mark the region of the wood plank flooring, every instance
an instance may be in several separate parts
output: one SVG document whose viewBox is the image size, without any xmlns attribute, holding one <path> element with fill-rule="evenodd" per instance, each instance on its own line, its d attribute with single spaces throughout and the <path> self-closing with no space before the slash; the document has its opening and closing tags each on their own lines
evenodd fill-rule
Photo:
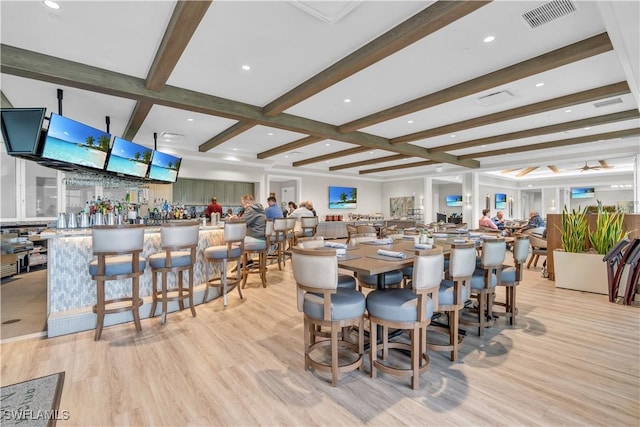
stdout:
<svg viewBox="0 0 640 427">
<path fill-rule="evenodd" d="M 639 308 L 608 303 L 606 296 L 553 288 L 553 282 L 540 277 L 540 271 L 529 270 L 517 293 L 519 312 L 516 327 L 507 327 L 503 318 L 480 339 L 471 327 L 461 349 L 459 363 L 450 363 L 446 353 L 431 352 L 431 365 L 415 391 L 410 388 L 410 379 L 381 375 L 375 380 L 368 378 L 369 364 L 365 361 L 365 372 L 356 371 L 340 377 L 338 388 L 330 387 L 328 375 L 304 371 L 302 340 L 302 315 L 296 311 L 295 287 L 289 262 L 283 272 L 270 265 L 266 290 L 255 280 L 249 281 L 242 301 L 234 290 L 229 296 L 229 306 L 223 310 L 221 299 L 196 307 L 198 317 L 192 318 L 188 310 L 169 314 L 166 326 L 161 326 L 158 318 L 143 320 L 143 333 L 136 334 L 133 325 L 118 325 L 104 329 L 102 341 L 93 342 L 93 331 L 49 339 L 34 339 L 7 343 L 0 345 L 2 386 L 60 371 L 67 372 L 60 407 L 70 412 L 70 420 L 58 422 L 58 426 L 75 425 L 332 425 L 457 425 L 526 426 L 576 425 L 637 426 L 640 422 L 640 363 Z"/>
</svg>

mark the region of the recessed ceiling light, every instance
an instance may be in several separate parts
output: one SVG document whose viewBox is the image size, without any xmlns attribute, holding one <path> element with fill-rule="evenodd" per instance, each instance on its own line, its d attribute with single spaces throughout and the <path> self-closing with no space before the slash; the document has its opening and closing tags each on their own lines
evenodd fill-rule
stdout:
<svg viewBox="0 0 640 427">
<path fill-rule="evenodd" d="M 489 36 L 485 37 L 483 41 L 486 43 L 489 43 L 495 40 L 495 37 L 493 36 Z"/>
<path fill-rule="evenodd" d="M 538 83 L 535 85 L 537 87 L 541 87 L 545 85 L 543 84 L 545 83 L 542 82 Z"/>
<path fill-rule="evenodd" d="M 289 155 L 284 155 L 284 158 L 289 158 Z"/>
<path fill-rule="evenodd" d="M 48 7 L 52 9 L 58 10 L 60 9 L 60 5 L 54 1 L 50 0 L 44 0 L 43 3 Z"/>
<path fill-rule="evenodd" d="M 330 143 L 326 143 L 325 146 L 329 147 L 331 144 Z"/>
<path fill-rule="evenodd" d="M 188 118 L 187 120 L 188 122 L 192 122 L 195 120 L 192 118 Z"/>
<path fill-rule="evenodd" d="M 241 68 L 246 71 L 248 71 L 252 68 L 248 65 L 242 65 L 242 67 Z"/>
<path fill-rule="evenodd" d="M 410 124 L 414 123 L 414 121 L 412 120 L 408 120 L 407 123 Z"/>
<path fill-rule="evenodd" d="M 231 149 L 234 151 L 235 151 L 239 150 L 236 148 Z"/>
<path fill-rule="evenodd" d="M 370 151 L 369 154 L 372 155 L 375 153 L 372 151 Z"/>
<path fill-rule="evenodd" d="M 487 146 L 485 145 L 481 145 L 481 148 L 485 148 Z"/>
<path fill-rule="evenodd" d="M 568 109 L 563 112 L 568 113 L 569 113 L 573 110 L 570 109 Z"/>
<path fill-rule="evenodd" d="M 527 184 L 529 185 L 526 187 L 531 188 L 534 186 L 532 184 Z"/>
<path fill-rule="evenodd" d="M 588 127 L 586 127 L 582 129 L 586 130 L 590 130 L 592 128 Z"/>
<path fill-rule="evenodd" d="M 457 135 L 453 134 L 449 136 L 452 138 L 455 138 L 456 136 Z"/>
<path fill-rule="evenodd" d="M 351 99 L 347 98 L 345 99 L 344 100 L 345 103 L 350 103 L 351 101 Z"/>
<path fill-rule="evenodd" d="M 268 136 L 273 136 L 273 134 L 274 133 L 270 132 L 269 131 Z"/>
</svg>

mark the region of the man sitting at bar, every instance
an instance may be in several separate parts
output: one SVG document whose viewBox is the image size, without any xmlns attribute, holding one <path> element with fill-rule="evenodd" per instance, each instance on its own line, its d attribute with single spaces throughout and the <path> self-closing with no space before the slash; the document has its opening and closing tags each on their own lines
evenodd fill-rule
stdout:
<svg viewBox="0 0 640 427">
<path fill-rule="evenodd" d="M 269 206 L 266 208 L 265 213 L 267 219 L 282 218 L 284 217 L 283 213 L 281 209 L 278 205 L 275 197 L 272 196 L 268 197 L 267 202 Z"/>
</svg>

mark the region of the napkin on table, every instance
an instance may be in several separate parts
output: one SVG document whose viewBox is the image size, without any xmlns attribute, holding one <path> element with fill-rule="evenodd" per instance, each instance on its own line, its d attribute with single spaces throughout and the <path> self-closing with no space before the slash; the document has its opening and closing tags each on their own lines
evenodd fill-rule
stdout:
<svg viewBox="0 0 640 427">
<path fill-rule="evenodd" d="M 433 247 L 433 245 L 429 244 L 415 244 L 414 247 L 416 249 L 432 249 Z"/>
<path fill-rule="evenodd" d="M 385 244 L 391 244 L 393 243 L 393 239 L 391 238 L 386 238 L 382 239 L 378 239 L 371 241 L 371 243 L 384 245 Z"/>
<path fill-rule="evenodd" d="M 347 247 L 347 245 L 343 243 L 333 242 L 325 242 L 325 247 L 340 249 L 346 249 Z"/>
<path fill-rule="evenodd" d="M 388 256 L 390 257 L 401 258 L 403 259 L 407 257 L 403 252 L 392 251 L 379 249 L 377 252 L 378 255 Z"/>
</svg>

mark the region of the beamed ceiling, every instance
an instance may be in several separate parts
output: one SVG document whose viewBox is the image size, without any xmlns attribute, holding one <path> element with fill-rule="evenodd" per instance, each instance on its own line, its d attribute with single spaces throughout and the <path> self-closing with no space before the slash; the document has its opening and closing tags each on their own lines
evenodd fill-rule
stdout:
<svg viewBox="0 0 640 427">
<path fill-rule="evenodd" d="M 63 89 L 63 115 L 95 127 L 105 128 L 105 115 L 110 117 L 111 133 L 153 148 L 155 132 L 158 136 L 156 148 L 185 158 L 257 166 L 287 174 L 315 173 L 387 179 L 456 173 L 461 171 L 538 170 L 553 175 L 572 162 L 605 162 L 620 169 L 640 152 L 639 94 L 640 8 L 637 2 L 561 1 L 366 1 L 362 2 L 234 1 L 126 1 L 60 1 L 61 9 L 51 10 L 38 1 L 0 1 L 1 37 L 2 106 L 22 107 L 46 106 L 50 112 L 58 112 L 57 89 Z M 538 17 L 535 25 L 525 20 L 524 15 Z"/>
</svg>

